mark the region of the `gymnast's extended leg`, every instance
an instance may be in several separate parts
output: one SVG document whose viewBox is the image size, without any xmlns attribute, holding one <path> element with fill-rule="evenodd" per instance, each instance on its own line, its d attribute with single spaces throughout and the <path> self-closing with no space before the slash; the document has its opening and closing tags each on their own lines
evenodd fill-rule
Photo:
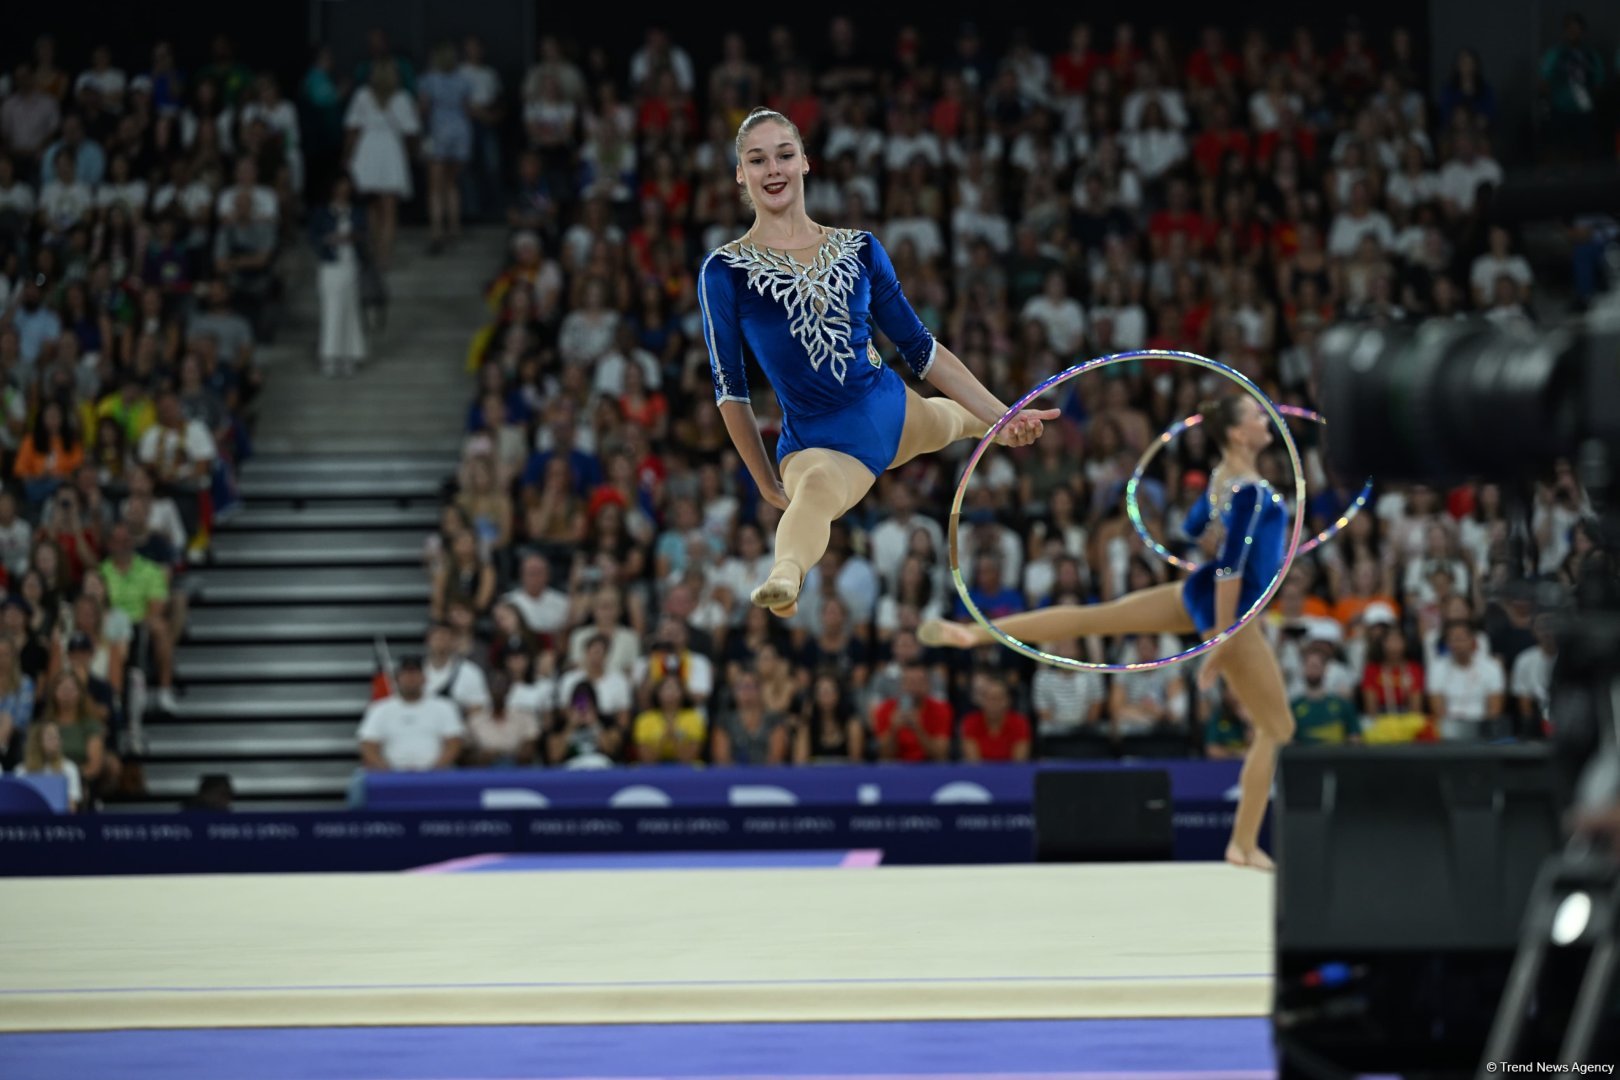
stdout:
<svg viewBox="0 0 1620 1080">
<path fill-rule="evenodd" d="M 1246 753 L 1240 779 L 1240 798 L 1226 855 L 1227 862 L 1267 870 L 1275 869 L 1271 859 L 1259 847 L 1259 832 L 1270 796 L 1277 755 L 1281 747 L 1292 740 L 1295 726 L 1278 660 L 1257 622 L 1244 627 L 1222 647 L 1226 652 L 1219 669 L 1248 715 L 1254 729 L 1252 741 Z"/>
<path fill-rule="evenodd" d="M 875 475 L 857 459 L 837 451 L 813 448 L 791 453 L 782 463 L 783 486 L 789 501 L 776 530 L 775 563 L 767 581 L 752 592 L 751 600 L 757 606 L 766 607 L 785 618 L 793 613 L 804 576 L 824 555 L 830 538 L 830 524 L 858 504 L 874 484 Z"/>
<path fill-rule="evenodd" d="M 1143 633 L 1192 633 L 1196 629 L 1181 600 L 1182 583 L 1174 582 L 1138 591 L 1105 603 L 1057 606 L 995 620 L 993 625 L 1019 640 L 1032 645 L 1094 635 L 1115 636 Z M 960 648 L 972 648 L 997 641 L 987 630 L 975 624 L 931 620 L 919 627 L 919 638 L 924 645 Z"/>
<path fill-rule="evenodd" d="M 900 444 L 889 468 L 897 468 L 918 456 L 939 451 L 951 443 L 964 438 L 981 439 L 990 427 L 956 401 L 942 396 L 925 398 L 908 387 L 906 391 L 906 411 Z"/>
</svg>

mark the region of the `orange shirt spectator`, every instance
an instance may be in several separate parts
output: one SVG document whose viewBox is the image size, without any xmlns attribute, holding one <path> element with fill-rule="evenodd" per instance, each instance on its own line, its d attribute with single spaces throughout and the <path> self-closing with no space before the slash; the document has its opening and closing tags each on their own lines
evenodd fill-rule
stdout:
<svg viewBox="0 0 1620 1080">
<path fill-rule="evenodd" d="M 19 479 L 30 480 L 45 478 L 67 480 L 84 463 L 84 449 L 75 439 L 70 446 L 66 444 L 60 434 L 50 437 L 48 451 L 42 453 L 33 434 L 24 439 L 19 449 L 14 468 L 15 474 Z"/>
</svg>

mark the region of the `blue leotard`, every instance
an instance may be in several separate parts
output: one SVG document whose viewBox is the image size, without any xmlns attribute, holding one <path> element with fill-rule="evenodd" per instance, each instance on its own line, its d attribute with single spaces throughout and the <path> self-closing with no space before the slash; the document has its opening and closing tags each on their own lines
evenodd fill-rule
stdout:
<svg viewBox="0 0 1620 1080">
<path fill-rule="evenodd" d="M 1226 489 L 1227 500 L 1219 511 L 1225 534 L 1219 555 L 1198 567 L 1183 584 L 1182 600 L 1199 633 L 1207 633 L 1215 624 L 1215 582 L 1241 575 L 1242 585 L 1236 615 L 1240 617 L 1266 592 L 1280 567 L 1287 548 L 1288 510 L 1280 495 L 1265 480 L 1254 480 Z M 1210 492 L 1206 492 L 1189 510 L 1184 527 L 1189 536 L 1196 538 L 1205 531 L 1214 513 Z"/>
<path fill-rule="evenodd" d="M 876 475 L 887 469 L 897 453 L 905 418 L 906 394 L 903 379 L 884 364 L 871 342 L 873 321 L 898 348 L 915 376 L 923 379 L 934 361 L 935 340 L 907 302 L 885 249 L 871 232 L 831 230 L 808 267 L 784 253 L 738 241 L 716 249 L 705 258 L 698 277 L 698 294 L 717 401 L 749 402 L 742 345 L 746 341 L 775 390 L 784 415 L 783 428 L 777 447 L 778 462 L 794 451 L 815 447 L 836 450 L 857 458 Z"/>
</svg>

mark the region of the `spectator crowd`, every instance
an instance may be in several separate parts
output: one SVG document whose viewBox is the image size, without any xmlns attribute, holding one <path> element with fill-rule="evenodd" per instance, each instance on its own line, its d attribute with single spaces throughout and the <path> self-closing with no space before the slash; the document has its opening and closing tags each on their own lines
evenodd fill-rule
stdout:
<svg viewBox="0 0 1620 1080">
<path fill-rule="evenodd" d="M 1465 50 L 1442 86 L 1426 86 L 1410 32 L 1205 29 L 1194 37 L 1081 23 L 1051 52 L 1017 31 L 994 53 L 973 25 L 910 27 L 881 43 L 841 16 L 816 43 L 775 27 L 763 44 L 729 33 L 716 66 L 700 72 L 680 42 L 654 28 L 623 70 L 546 37 L 523 84 L 523 145 L 509 209 L 510 257 L 485 292 L 491 315 L 468 349 L 477 384 L 455 493 L 426 549 L 434 625 L 413 693 L 457 704 L 433 749 L 367 758 L 398 769 L 459 762 L 563 765 L 1021 760 L 1040 755 L 1237 755 L 1245 744 L 1242 717 L 1220 690 L 1200 694 L 1183 667 L 1109 677 L 1032 665 L 998 646 L 947 657 L 918 645 L 919 621 L 963 611 L 948 580 L 942 522 L 967 446 L 893 472 L 841 523 L 788 622 L 749 606 L 748 591 L 767 574 L 777 512 L 759 498 L 718 420 L 693 285 L 700 257 L 747 228 L 734 177 L 736 124 L 765 102 L 799 125 L 812 162 L 806 197 L 813 218 L 880 236 L 921 319 L 1005 400 L 1083 357 L 1140 348 L 1192 349 L 1240 369 L 1284 402 L 1315 404 L 1322 332 L 1343 320 L 1384 326 L 1469 317 L 1529 327 L 1548 305 L 1513 233 L 1490 220 L 1500 119 L 1487 74 Z M 1547 617 L 1504 584 L 1524 574 L 1571 585 L 1596 548 L 1588 501 L 1566 466 L 1544 480 L 1524 521 L 1511 519 L 1500 487 L 1383 488 L 1337 539 L 1298 561 L 1264 623 L 1282 657 L 1300 742 L 1537 737 L 1544 733 L 1554 639 Z M 1123 485 L 1149 441 L 1213 388 L 1192 369 L 1154 361 L 1061 388 L 1064 421 L 1026 451 L 995 451 L 981 463 L 965 508 L 959 557 L 979 608 L 992 616 L 1055 603 L 1089 603 L 1171 579 L 1136 536 L 1123 510 Z M 1149 528 L 1173 548 L 1197 556 L 1179 525 L 1209 477 L 1211 444 L 1194 428 L 1156 460 L 1141 491 Z M 1361 482 L 1329 473 L 1310 427 L 1296 431 L 1308 456 L 1310 530 L 1325 528 L 1352 504 Z M 1164 657 L 1186 643 L 1145 637 L 1064 642 L 1063 655 L 1116 662 Z M 768 444 L 781 425 L 766 383 L 752 382 Z"/>
<path fill-rule="evenodd" d="M 173 710 L 173 653 L 185 622 L 185 600 L 172 575 L 207 556 L 212 525 L 236 508 L 234 465 L 246 455 L 256 398 L 263 380 L 255 350 L 273 336 L 282 284 L 279 257 L 298 209 L 302 164 L 299 115 L 272 76 L 257 74 L 236 59 L 230 39 L 217 37 L 205 62 L 184 70 L 169 44 L 160 40 L 142 53 L 125 43 L 99 45 L 83 56 L 59 55 L 51 37 L 41 37 L 0 79 L 0 586 L 0 752 L 6 766 L 68 774 L 75 803 L 115 792 L 124 779 L 120 756 L 136 685 L 149 686 L 152 705 Z"/>
</svg>

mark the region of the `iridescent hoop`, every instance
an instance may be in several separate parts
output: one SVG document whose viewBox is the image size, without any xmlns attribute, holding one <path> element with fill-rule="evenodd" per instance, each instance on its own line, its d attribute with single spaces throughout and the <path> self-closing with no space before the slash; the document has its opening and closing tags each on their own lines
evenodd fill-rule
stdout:
<svg viewBox="0 0 1620 1080">
<path fill-rule="evenodd" d="M 1195 414 L 1174 424 L 1151 443 L 1140 459 L 1125 488 L 1125 506 L 1128 517 L 1144 545 L 1164 562 L 1183 570 L 1195 570 L 1198 564 L 1175 554 L 1153 537 L 1142 515 L 1138 496 L 1140 485 L 1151 462 L 1167 446 L 1187 430 L 1203 422 L 1202 414 Z M 1300 545 L 1295 557 L 1304 555 L 1330 540 L 1350 522 L 1370 500 L 1374 485 L 1370 476 L 1359 493 L 1342 515 L 1320 533 Z M 1285 416 L 1326 424 L 1326 419 L 1313 410 L 1291 405 L 1279 405 L 1276 410 Z"/>
<path fill-rule="evenodd" d="M 1241 615 L 1237 622 L 1217 635 L 1169 657 L 1126 664 L 1093 663 L 1050 654 L 1017 639 L 996 627 L 976 606 L 962 574 L 958 557 L 958 535 L 961 509 L 977 464 L 1005 427 L 1023 410 L 1050 389 L 1088 372 L 1118 364 L 1150 359 L 1163 359 L 1192 364 L 1221 375 L 1241 386 L 1258 403 L 1276 426 L 1294 471 L 1296 504 L 1304 506 L 1305 486 L 1303 468 L 1296 444 L 1279 410 L 1250 379 L 1232 368 L 1196 354 L 1165 350 L 1141 350 L 1095 358 L 1072 367 L 1045 380 L 1013 405 L 989 429 L 968 460 L 951 506 L 948 535 L 950 571 L 955 588 L 972 619 L 1006 646 L 1037 661 L 1062 668 L 1110 672 L 1137 672 L 1157 669 L 1201 655 L 1228 640 L 1265 609 L 1280 588 L 1300 544 L 1303 516 L 1296 515 L 1286 554 L 1267 590 Z"/>
</svg>

